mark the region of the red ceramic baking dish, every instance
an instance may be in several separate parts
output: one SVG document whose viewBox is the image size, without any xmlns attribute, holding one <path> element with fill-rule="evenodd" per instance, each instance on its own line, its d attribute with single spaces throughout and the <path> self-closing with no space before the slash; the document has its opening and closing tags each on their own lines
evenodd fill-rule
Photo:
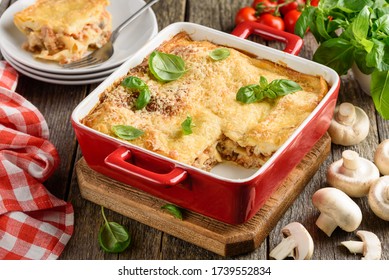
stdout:
<svg viewBox="0 0 389 280">
<path fill-rule="evenodd" d="M 73 111 L 71 119 L 82 153 L 88 165 L 94 170 L 100 173 L 184 208 L 229 224 L 242 224 L 254 216 L 281 182 L 323 135 L 328 129 L 336 102 L 340 81 L 339 77 L 332 69 L 286 52 L 288 51 L 297 54 L 302 45 L 301 40 L 291 34 L 267 29 L 261 25 L 243 24 L 237 27 L 232 35 L 193 23 L 174 23 L 161 31 L 84 99 Z M 329 92 L 311 114 L 291 136 L 262 167 L 256 170 L 250 170 L 223 165 L 217 166 L 209 172 L 187 165 L 93 130 L 80 122 L 99 101 L 99 95 L 118 78 L 126 75 L 129 69 L 141 63 L 144 58 L 163 42 L 170 39 L 180 31 L 186 31 L 195 40 L 208 40 L 214 43 L 235 48 L 262 58 L 282 63 L 300 72 L 316 75 L 323 75 L 330 87 Z M 286 43 L 286 51 L 279 51 L 243 38 L 253 33 L 268 36 Z"/>
</svg>

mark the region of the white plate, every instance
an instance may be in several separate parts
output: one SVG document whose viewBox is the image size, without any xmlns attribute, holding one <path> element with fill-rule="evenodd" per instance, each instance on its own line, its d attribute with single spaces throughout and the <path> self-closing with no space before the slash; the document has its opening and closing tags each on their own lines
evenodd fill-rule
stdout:
<svg viewBox="0 0 389 280">
<path fill-rule="evenodd" d="M 58 79 L 63 80 L 76 80 L 98 78 L 102 77 L 106 77 L 116 70 L 118 67 L 111 68 L 106 70 L 99 71 L 99 72 L 80 74 L 58 74 L 49 72 L 45 72 L 34 69 L 36 68 L 31 68 L 28 66 L 19 61 L 15 58 L 9 53 L 3 49 L 0 49 L 2 54 L 3 54 L 5 59 L 9 62 L 10 62 L 34 75 L 42 76 L 42 77 Z"/>
<path fill-rule="evenodd" d="M 17 28 L 13 22 L 13 15 L 17 12 L 33 4 L 36 0 L 19 0 L 9 7 L 3 14 L 0 19 L 0 47 L 9 53 L 12 53 L 14 58 L 18 61 L 29 67 L 40 71 L 61 74 L 82 74 L 101 71 L 110 68 L 114 68 L 120 65 L 140 48 L 150 39 L 156 35 L 158 31 L 157 21 L 154 13 L 150 8 L 141 15 L 122 31 L 119 36 L 114 45 L 115 49 L 114 55 L 107 61 L 93 68 L 69 69 L 65 69 L 56 63 L 35 59 L 30 52 L 26 51 L 21 47 L 26 38 Z M 111 4 L 107 8 L 112 16 L 112 25 L 114 29 L 132 14 L 146 3 L 141 0 L 111 0 Z"/>
<path fill-rule="evenodd" d="M 25 68 L 19 64 L 18 64 L 4 52 L 2 52 L 3 57 L 4 57 L 11 66 L 18 72 L 24 75 L 40 81 L 41 81 L 54 84 L 67 85 L 82 85 L 86 84 L 97 83 L 102 81 L 108 77 L 106 76 L 102 76 L 97 78 L 89 79 L 83 79 L 82 76 L 78 79 L 70 80 L 56 79 L 45 76 L 38 75 L 30 72 L 30 69 L 26 68 Z"/>
</svg>

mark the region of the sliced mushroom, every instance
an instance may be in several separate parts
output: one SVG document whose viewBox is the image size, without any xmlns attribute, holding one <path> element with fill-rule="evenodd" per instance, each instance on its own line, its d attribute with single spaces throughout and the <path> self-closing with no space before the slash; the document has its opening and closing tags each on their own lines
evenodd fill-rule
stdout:
<svg viewBox="0 0 389 280">
<path fill-rule="evenodd" d="M 338 160 L 331 164 L 327 171 L 327 181 L 330 186 L 340 189 L 348 195 L 352 197 L 362 197 L 367 195 L 370 187 L 380 176 L 380 172 L 373 162 L 359 156 L 358 152 L 347 150 L 342 153 L 342 159 Z"/>
<path fill-rule="evenodd" d="M 389 221 L 389 176 L 387 175 L 383 176 L 376 181 L 371 187 L 368 196 L 368 202 L 370 207 L 375 214 L 380 218 L 386 221 Z"/>
<path fill-rule="evenodd" d="M 329 128 L 328 131 L 329 134 L 333 143 L 345 146 L 349 146 L 357 144 L 363 141 L 367 136 L 369 132 L 370 123 L 367 114 L 360 108 L 350 103 L 345 102 L 337 106 L 334 111 L 334 115 Z"/>
<path fill-rule="evenodd" d="M 279 260 L 284 259 L 289 256 L 294 259 L 299 260 L 310 259 L 313 253 L 314 247 L 313 241 L 309 233 L 304 226 L 297 222 L 292 222 L 284 227 L 281 232 L 282 232 L 284 238 L 270 253 L 270 257 Z"/>
<path fill-rule="evenodd" d="M 313 204 L 321 213 L 316 222 L 316 225 L 329 237 L 338 226 L 347 232 L 351 232 L 358 228 L 362 219 L 362 213 L 358 205 L 348 196 L 342 191 L 336 188 L 327 187 L 320 189 L 313 194 L 312 199 Z"/>
<path fill-rule="evenodd" d="M 382 248 L 381 247 L 381 243 L 378 237 L 373 233 L 369 231 L 360 230 L 355 234 L 363 241 L 345 241 L 340 243 L 347 248 L 351 253 L 358 254 L 363 254 L 362 260 L 379 260 L 381 257 Z"/>
<path fill-rule="evenodd" d="M 382 175 L 389 175 L 389 139 L 386 139 L 379 144 L 376 150 L 374 157 L 374 161 L 379 170 Z"/>
</svg>

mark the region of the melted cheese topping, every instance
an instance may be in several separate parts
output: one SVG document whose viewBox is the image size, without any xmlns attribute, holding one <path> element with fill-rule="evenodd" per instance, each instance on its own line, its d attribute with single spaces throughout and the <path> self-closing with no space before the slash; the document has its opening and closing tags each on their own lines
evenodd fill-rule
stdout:
<svg viewBox="0 0 389 280">
<path fill-rule="evenodd" d="M 159 82 L 150 75 L 146 58 L 144 62 L 128 72 L 128 76 L 137 76 L 147 84 L 151 92 L 151 101 L 143 110 L 135 110 L 134 105 L 138 93 L 120 86 L 121 79 L 101 93 L 99 104 L 81 121 L 87 126 L 115 137 L 111 130 L 111 126 L 121 124 L 133 126 L 144 131 L 144 135 L 131 143 L 185 163 L 208 170 L 223 159 L 232 160 L 248 168 L 261 166 L 286 140 L 318 104 L 328 90 L 327 84 L 323 78 L 303 74 L 266 60 L 260 60 L 249 56 L 235 49 L 229 48 L 230 56 L 222 61 L 213 61 L 209 56 L 209 52 L 216 48 L 221 47 L 207 41 L 192 41 L 187 34 L 181 33 L 159 47 L 159 51 L 180 56 L 185 62 L 187 71 L 180 79 L 166 83 Z M 264 76 L 270 82 L 275 79 L 289 79 L 298 82 L 303 90 L 273 100 L 265 99 L 260 102 L 244 104 L 236 100 L 236 94 L 240 87 L 258 83 L 260 76 Z M 189 135 L 183 135 L 181 125 L 188 115 L 192 117 L 193 133 Z"/>
<path fill-rule="evenodd" d="M 50 60 L 57 61 L 61 63 L 68 63 L 82 57 L 88 49 L 88 47 L 100 47 L 106 43 L 111 33 L 111 16 L 105 9 L 109 2 L 108 0 L 37 0 L 35 4 L 30 6 L 14 15 L 14 22 L 18 29 L 27 36 L 27 41 L 23 46 L 26 50 L 36 53 L 35 57 Z"/>
</svg>

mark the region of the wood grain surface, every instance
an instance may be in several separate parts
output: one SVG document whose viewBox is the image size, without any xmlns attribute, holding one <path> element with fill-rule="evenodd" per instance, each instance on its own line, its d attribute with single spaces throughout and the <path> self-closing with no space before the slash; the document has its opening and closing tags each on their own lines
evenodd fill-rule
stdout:
<svg viewBox="0 0 389 280">
<path fill-rule="evenodd" d="M 330 152 L 331 143 L 329 135 L 325 135 L 290 173 L 264 205 L 253 218 L 241 225 L 229 225 L 203 216 L 190 211 L 184 211 L 184 219 L 180 220 L 162 210 L 161 207 L 169 202 L 158 198 L 102 175 L 92 170 L 83 158 L 78 161 L 76 165 L 77 176 L 80 192 L 83 198 L 144 224 L 174 236 L 222 256 L 234 256 L 250 252 L 258 248 L 281 217 L 298 196 L 326 158 Z"/>
<path fill-rule="evenodd" d="M 98 84 L 68 86 L 52 84 L 39 81 L 20 75 L 17 91 L 35 105 L 46 118 L 50 131 L 50 141 L 56 146 L 62 162 L 51 178 L 44 185 L 55 195 L 72 203 L 75 211 L 75 232 L 60 258 L 65 259 L 174 259 L 269 259 L 268 253 L 281 241 L 280 228 L 291 222 L 301 222 L 311 234 L 315 244 L 313 259 L 322 260 L 358 260 L 361 256 L 348 253 L 346 249 L 339 245 L 342 240 L 356 239 L 355 232 L 348 233 L 338 229 L 329 238 L 315 226 L 315 222 L 319 213 L 313 206 L 311 200 L 312 195 L 317 189 L 327 186 L 325 173 L 330 163 L 340 158 L 342 151 L 349 149 L 355 150 L 362 156 L 371 160 L 378 144 L 389 137 L 389 123 L 381 118 L 376 112 L 371 98 L 362 92 L 351 71 L 346 75 L 342 76 L 338 103 L 348 101 L 364 109 L 370 118 L 370 130 L 367 139 L 358 145 L 347 147 L 332 145 L 331 152 L 297 198 L 285 212 L 260 246 L 251 252 L 232 257 L 225 257 L 158 230 L 110 210 L 105 210 L 109 220 L 118 222 L 130 229 L 133 239 L 132 247 L 120 254 L 104 253 L 99 247 L 97 240 L 98 231 L 102 223 L 102 219 L 99 206 L 82 198 L 77 180 L 75 165 L 82 156 L 70 122 L 71 113 L 78 103 L 95 88 Z M 159 30 L 174 22 L 185 21 L 197 23 L 230 33 L 234 27 L 234 17 L 239 8 L 252 3 L 248 0 L 210 0 L 206 1 L 190 0 L 162 0 L 152 6 L 157 18 Z M 377 234 L 382 243 L 382 259 L 389 260 L 389 223 L 377 218 L 368 207 L 366 198 L 354 199 L 362 210 L 363 218 L 359 229 L 369 230 Z M 299 56 L 311 59 L 317 45 L 312 35 L 308 34 L 304 39 L 304 46 Z M 282 44 L 264 41 L 258 38 L 249 38 L 259 43 L 275 48 L 282 49 Z M 0 15 L 15 1 L 3 0 L 0 4 Z"/>
</svg>

